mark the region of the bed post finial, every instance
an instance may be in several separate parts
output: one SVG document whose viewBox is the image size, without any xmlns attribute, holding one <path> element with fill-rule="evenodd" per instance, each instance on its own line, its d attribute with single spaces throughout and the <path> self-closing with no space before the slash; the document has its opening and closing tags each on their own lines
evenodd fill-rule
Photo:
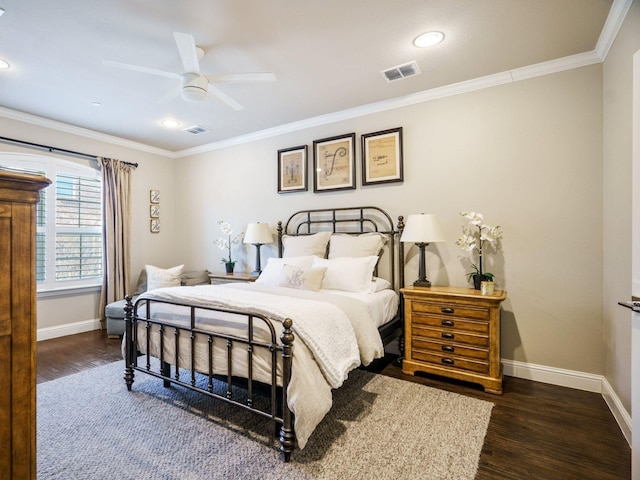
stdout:
<svg viewBox="0 0 640 480">
<path fill-rule="evenodd" d="M 277 224 L 278 247 L 278 257 L 281 258 L 283 257 L 283 241 L 282 243 L 283 232 L 282 221 L 278 221 Z"/>
<path fill-rule="evenodd" d="M 133 338 L 133 313 L 134 309 L 131 296 L 126 294 L 125 298 L 126 302 L 124 309 L 125 315 L 125 361 L 124 378 L 128 391 L 131 391 L 132 385 L 134 381 L 134 375 L 132 366 L 135 354 L 135 341 Z"/>
<path fill-rule="evenodd" d="M 294 336 L 292 329 L 293 322 L 290 318 L 286 318 L 283 322 L 283 331 L 280 337 L 282 343 L 283 375 L 282 402 L 283 422 L 280 431 L 279 439 L 280 443 L 280 449 L 284 456 L 284 461 L 288 463 L 295 445 L 295 436 L 293 426 L 293 416 L 291 411 L 288 406 L 287 395 L 287 387 L 290 383 L 291 375 L 292 359 Z"/>
</svg>

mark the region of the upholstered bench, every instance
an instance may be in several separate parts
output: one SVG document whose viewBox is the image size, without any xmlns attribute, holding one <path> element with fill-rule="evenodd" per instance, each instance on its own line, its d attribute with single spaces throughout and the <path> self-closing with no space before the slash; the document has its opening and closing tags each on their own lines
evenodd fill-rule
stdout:
<svg viewBox="0 0 640 480">
<path fill-rule="evenodd" d="M 107 334 L 109 338 L 118 338 L 124 334 L 125 328 L 125 315 L 124 308 L 127 301 L 123 299 L 109 304 L 105 307 L 105 311 Z M 184 286 L 208 284 L 210 283 L 207 270 L 185 272 L 180 275 L 180 285 Z M 141 294 L 147 291 L 147 271 L 145 267 L 141 272 L 139 276 L 137 286 L 134 292 L 133 297 L 134 301 Z"/>
</svg>

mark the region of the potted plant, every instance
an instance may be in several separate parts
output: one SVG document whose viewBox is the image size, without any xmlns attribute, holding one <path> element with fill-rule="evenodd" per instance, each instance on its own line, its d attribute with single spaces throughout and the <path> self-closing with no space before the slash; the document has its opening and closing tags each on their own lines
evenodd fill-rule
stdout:
<svg viewBox="0 0 640 480">
<path fill-rule="evenodd" d="M 229 223 L 220 219 L 217 223 L 221 230 L 226 236 L 226 238 L 219 238 L 214 241 L 214 244 L 222 250 L 227 250 L 227 257 L 222 257 L 221 262 L 225 264 L 226 273 L 233 273 L 236 261 L 232 259 L 231 252 L 231 246 L 239 243 L 242 241 L 243 231 L 232 239 L 233 232 Z"/>
<path fill-rule="evenodd" d="M 500 226 L 492 227 L 484 223 L 484 214 L 477 212 L 463 211 L 459 214 L 469 220 L 468 224 L 463 227 L 463 235 L 457 239 L 456 243 L 460 248 L 468 252 L 478 251 L 478 260 L 477 264 L 471 263 L 472 270 L 468 275 L 468 280 L 472 281 L 475 289 L 480 290 L 482 281 L 494 282 L 494 274 L 483 271 L 483 255 L 487 246 L 486 241 L 492 248 L 497 249 L 499 240 L 502 238 L 502 231 Z"/>
</svg>

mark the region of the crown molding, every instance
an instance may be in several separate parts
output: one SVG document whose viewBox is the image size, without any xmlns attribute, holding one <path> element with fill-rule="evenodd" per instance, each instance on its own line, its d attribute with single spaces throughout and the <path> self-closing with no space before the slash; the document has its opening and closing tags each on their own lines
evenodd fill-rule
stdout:
<svg viewBox="0 0 640 480">
<path fill-rule="evenodd" d="M 128 140 L 123 138 L 106 134 L 58 121 L 14 110 L 4 107 L 0 107 L 0 116 L 11 119 L 79 136 L 111 144 L 125 147 L 140 151 L 171 158 L 176 158 L 174 153 L 167 150 L 162 149 L 145 144 Z"/>
<path fill-rule="evenodd" d="M 604 25 L 598 41 L 596 45 L 595 50 L 603 62 L 605 60 L 623 22 L 634 0 L 614 0 Z"/>
<path fill-rule="evenodd" d="M 595 51 L 591 51 L 512 70 L 498 73 L 458 83 L 435 88 L 400 97 L 314 117 L 300 121 L 290 123 L 213 143 L 175 152 L 176 158 L 180 158 L 206 152 L 218 150 L 232 146 L 260 140 L 267 138 L 363 116 L 404 107 L 489 88 L 528 79 L 560 72 L 598 63 L 602 61 Z"/>
</svg>

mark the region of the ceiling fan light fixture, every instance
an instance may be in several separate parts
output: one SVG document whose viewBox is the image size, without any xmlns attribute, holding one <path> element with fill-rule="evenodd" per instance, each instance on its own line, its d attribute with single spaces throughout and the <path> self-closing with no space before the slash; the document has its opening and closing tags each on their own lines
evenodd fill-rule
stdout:
<svg viewBox="0 0 640 480">
<path fill-rule="evenodd" d="M 444 38 L 444 33 L 437 31 L 430 31 L 432 32 L 427 32 L 420 35 L 414 39 L 413 44 L 419 48 L 423 48 L 433 46 L 438 44 L 442 42 Z"/>
<path fill-rule="evenodd" d="M 181 95 L 183 99 L 189 102 L 201 102 L 205 100 L 207 96 L 208 80 L 202 75 L 190 73 L 183 74 L 183 85 L 181 91 Z"/>
</svg>

